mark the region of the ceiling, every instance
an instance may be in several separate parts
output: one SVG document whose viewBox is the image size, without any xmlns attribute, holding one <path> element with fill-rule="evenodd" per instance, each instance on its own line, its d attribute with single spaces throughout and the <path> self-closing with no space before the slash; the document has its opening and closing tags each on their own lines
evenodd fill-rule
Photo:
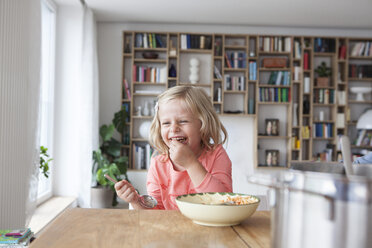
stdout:
<svg viewBox="0 0 372 248">
<path fill-rule="evenodd" d="M 347 28 L 372 29 L 372 0 L 189 0 L 185 1 L 175 0 L 85 0 L 86 4 L 93 10 L 98 21 L 140 23 L 192 24 L 213 24 L 236 25 L 271 26 L 329 28 Z M 80 0 L 54 0 L 59 4 L 80 4 Z"/>
</svg>

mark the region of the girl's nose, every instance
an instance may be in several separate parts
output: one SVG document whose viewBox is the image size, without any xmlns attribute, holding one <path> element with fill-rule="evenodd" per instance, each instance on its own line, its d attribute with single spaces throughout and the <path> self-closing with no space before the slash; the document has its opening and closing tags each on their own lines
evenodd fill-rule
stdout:
<svg viewBox="0 0 372 248">
<path fill-rule="evenodd" d="M 179 129 L 179 125 L 176 123 L 172 123 L 171 127 L 171 131 L 173 132 L 177 132 L 181 129 Z"/>
</svg>

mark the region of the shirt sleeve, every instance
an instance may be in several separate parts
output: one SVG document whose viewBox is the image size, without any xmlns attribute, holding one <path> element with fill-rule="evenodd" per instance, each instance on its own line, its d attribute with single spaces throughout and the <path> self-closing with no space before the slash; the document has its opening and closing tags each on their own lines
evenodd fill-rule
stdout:
<svg viewBox="0 0 372 248">
<path fill-rule="evenodd" d="M 215 158 L 207 158 L 212 160 L 212 164 L 210 165 L 210 169 L 206 168 L 207 169 L 207 173 L 205 177 L 201 183 L 195 188 L 197 192 L 232 192 L 232 164 L 225 150 L 222 145 L 218 148 L 216 148 L 215 154 Z"/>
<path fill-rule="evenodd" d="M 147 185 L 147 191 L 149 195 L 154 197 L 157 201 L 158 202 L 157 206 L 152 209 L 165 209 L 162 201 L 159 176 L 158 175 L 156 168 L 156 164 L 158 163 L 155 158 L 151 158 L 151 162 L 149 170 L 147 176 L 147 182 L 146 187 Z"/>
<path fill-rule="evenodd" d="M 363 156 L 356 159 L 353 163 L 358 164 L 372 164 L 372 152 L 369 152 L 369 153 Z"/>
</svg>

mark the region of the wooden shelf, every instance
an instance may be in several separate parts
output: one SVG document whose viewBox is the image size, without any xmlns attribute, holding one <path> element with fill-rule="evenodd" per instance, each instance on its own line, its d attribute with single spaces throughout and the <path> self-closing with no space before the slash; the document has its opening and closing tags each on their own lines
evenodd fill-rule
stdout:
<svg viewBox="0 0 372 248">
<path fill-rule="evenodd" d="M 134 61 L 136 63 L 165 63 L 168 61 L 161 59 L 145 59 L 135 58 Z"/>
<path fill-rule="evenodd" d="M 298 149 L 292 149 L 292 136 L 271 136 L 255 135 L 256 143 L 263 142 L 286 142 L 285 153 L 281 149 L 280 157 L 280 163 L 284 167 L 257 167 L 267 162 L 259 160 L 257 147 L 253 148 L 254 159 L 256 168 L 269 169 L 277 168 L 284 169 L 293 161 L 312 161 L 318 151 L 323 149 L 328 144 L 333 145 L 337 143 L 337 132 L 349 134 L 355 130 L 356 121 L 346 121 L 348 111 L 352 113 L 353 119 L 358 118 L 354 114 L 361 111 L 367 105 L 372 107 L 372 100 L 367 100 L 362 102 L 354 100 L 346 100 L 346 104 L 338 104 L 338 92 L 345 91 L 346 97 L 350 99 L 349 88 L 354 85 L 368 85 L 372 84 L 372 78 L 363 78 L 349 77 L 349 65 L 354 64 L 372 64 L 372 56 L 350 56 L 353 45 L 359 42 L 372 42 L 372 38 L 330 37 L 272 35 L 189 33 L 198 37 L 202 35 L 210 39 L 211 49 L 181 49 L 181 36 L 188 33 L 182 32 L 159 32 L 153 33 L 161 36 L 165 47 L 157 48 L 145 48 L 135 47 L 136 35 L 150 32 L 125 31 L 122 35 L 130 37 L 131 42 L 129 52 L 122 51 L 123 68 L 123 75 L 128 81 L 132 99 L 122 99 L 120 103 L 130 105 L 130 137 L 137 137 L 139 123 L 152 120 L 153 116 L 134 116 L 137 106 L 143 102 L 155 100 L 159 93 L 176 85 L 192 85 L 205 88 L 211 96 L 212 103 L 218 111 L 220 116 L 238 117 L 245 116 L 253 117 L 255 125 L 261 130 L 265 119 L 275 118 L 276 109 L 284 112 L 279 115 L 286 116 L 284 121 L 280 121 L 280 130 L 286 130 L 287 135 L 296 135 L 302 146 Z M 132 67 L 135 63 L 139 66 L 153 66 L 166 68 L 166 82 L 157 83 L 149 82 L 137 82 L 132 80 Z M 192 84 L 188 82 L 189 67 L 183 68 L 190 56 L 210 56 L 210 68 L 203 68 L 203 75 L 209 75 L 206 79 L 197 84 Z M 332 73 L 331 81 L 333 86 L 323 87 L 315 86 L 315 69 L 323 61 L 331 67 Z M 315 137 L 303 138 L 303 126 L 310 126 L 309 134 L 313 135 L 313 125 L 322 123 L 332 125 L 332 138 Z M 270 73 L 276 71 L 288 71 L 290 76 L 290 85 L 274 85 L 264 84 Z M 245 68 L 228 68 L 225 56 L 225 52 L 234 53 L 244 52 Z M 260 66 L 262 58 L 281 57 L 287 58 L 287 68 L 264 68 Z M 288 102 L 260 101 L 260 95 L 264 91 L 271 92 L 280 92 L 288 95 Z M 223 77 L 227 75 L 244 77 L 244 91 L 232 90 Z M 332 90 L 334 94 L 334 103 L 314 103 L 315 91 Z M 147 139 L 132 138 L 129 145 L 125 146 L 132 164 L 133 146 L 146 144 Z M 291 40 L 290 52 L 282 51 L 270 51 L 279 48 L 275 42 L 281 40 L 284 49 L 286 40 Z M 145 59 L 141 57 L 141 52 L 150 51 L 160 54 L 160 59 Z M 336 52 L 315 52 L 320 40 L 329 42 L 326 48 Z M 337 112 L 345 113 L 345 127 L 341 128 L 336 127 Z M 298 125 L 292 126 L 294 103 L 298 103 Z M 239 103 L 243 106 L 236 106 L 242 113 L 226 113 L 226 109 L 231 109 L 231 104 Z M 169 65 L 174 64 L 177 71 L 177 77 L 168 77 Z M 321 121 L 317 120 L 320 111 L 326 111 L 326 117 L 333 120 Z M 256 80 L 250 80 L 252 71 L 251 62 L 256 62 Z M 310 92 L 304 93 L 305 76 L 310 78 Z M 293 70 L 296 65 L 301 68 L 298 80 L 294 80 Z M 309 102 L 309 114 L 302 114 L 304 107 L 302 102 Z M 221 79 L 214 78 L 214 68 L 215 64 L 221 74 Z M 304 69 L 304 53 L 308 54 L 308 69 Z M 346 45 L 346 53 L 340 58 L 341 45 Z M 135 90 L 150 90 L 155 92 L 143 93 L 135 93 Z M 176 50 L 176 55 L 170 56 L 171 44 Z M 300 50 L 300 57 L 296 57 L 296 45 Z M 353 147 L 353 149 L 372 149 L 372 147 Z M 252 110 L 252 105 L 248 105 L 253 103 L 253 110 L 255 114 L 248 114 L 248 110 Z M 266 43 L 267 37 L 272 43 L 268 48 Z M 253 57 L 248 56 L 251 52 L 255 53 Z M 365 98 L 372 99 L 371 93 Z M 269 115 L 265 111 L 273 111 Z M 216 92 L 220 92 L 219 99 Z M 217 39 L 220 45 L 216 46 Z"/>
<path fill-rule="evenodd" d="M 180 53 L 202 53 L 211 54 L 212 52 L 212 50 L 195 49 L 182 49 L 181 48 Z"/>
<path fill-rule="evenodd" d="M 272 136 L 274 135 L 268 136 L 258 135 L 258 138 L 261 139 L 288 139 L 292 137 L 286 136 Z"/>
<path fill-rule="evenodd" d="M 348 103 L 351 104 L 372 104 L 372 100 L 359 101 L 355 100 L 348 100 Z"/>
</svg>

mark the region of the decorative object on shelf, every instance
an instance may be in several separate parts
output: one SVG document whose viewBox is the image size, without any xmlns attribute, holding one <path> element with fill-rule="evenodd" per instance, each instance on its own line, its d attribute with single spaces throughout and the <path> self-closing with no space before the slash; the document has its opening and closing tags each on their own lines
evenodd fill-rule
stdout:
<svg viewBox="0 0 372 248">
<path fill-rule="evenodd" d="M 324 121 L 324 111 L 320 111 L 319 114 L 319 119 L 320 121 Z"/>
<path fill-rule="evenodd" d="M 175 57 L 177 54 L 176 48 L 173 46 L 173 40 L 170 40 L 170 47 L 169 56 Z"/>
<path fill-rule="evenodd" d="M 304 86 L 303 90 L 305 94 L 309 94 L 310 92 L 310 77 L 304 77 Z"/>
<path fill-rule="evenodd" d="M 266 133 L 264 134 L 271 136 L 278 136 L 279 134 L 279 120 L 277 119 L 267 119 L 265 120 L 266 126 Z"/>
<path fill-rule="evenodd" d="M 298 103 L 293 103 L 293 113 L 292 122 L 292 126 L 297 127 L 298 125 L 298 113 L 297 115 L 298 111 L 297 113 L 298 109 Z"/>
<path fill-rule="evenodd" d="M 310 114 L 310 104 L 309 99 L 308 101 L 307 99 L 303 101 L 303 114 L 308 115 L 306 114 Z"/>
<path fill-rule="evenodd" d="M 267 150 L 265 151 L 266 155 L 266 166 L 278 166 L 279 164 L 279 150 Z"/>
<path fill-rule="evenodd" d="M 142 106 L 137 106 L 137 111 L 133 114 L 136 116 L 142 116 Z"/>
<path fill-rule="evenodd" d="M 329 78 L 332 74 L 331 68 L 327 66 L 325 62 L 323 61 L 315 70 L 315 71 L 318 75 L 317 80 L 317 86 L 322 87 L 328 87 L 329 85 Z"/>
<path fill-rule="evenodd" d="M 145 121 L 141 123 L 139 127 L 139 132 L 140 136 L 144 139 L 148 139 L 150 126 L 151 126 L 151 121 Z"/>
<path fill-rule="evenodd" d="M 150 112 L 151 107 L 150 106 L 150 102 L 146 101 L 145 100 L 145 104 L 142 112 L 144 116 L 150 116 L 151 113 Z"/>
<path fill-rule="evenodd" d="M 365 100 L 363 96 L 363 94 L 371 93 L 372 89 L 371 87 L 361 87 L 353 86 L 355 87 L 350 87 L 350 92 L 355 93 L 353 94 L 357 94 L 356 99 L 356 101 L 363 101 Z"/>
<path fill-rule="evenodd" d="M 253 98 L 251 98 L 250 100 L 249 98 L 248 113 L 249 114 L 254 114 L 255 112 L 255 103 Z"/>
<path fill-rule="evenodd" d="M 175 67 L 174 64 L 171 64 L 170 68 L 169 69 L 169 77 L 177 77 L 177 72 Z"/>
<path fill-rule="evenodd" d="M 128 36 L 125 41 L 125 44 L 124 53 L 131 53 L 130 39 Z"/>
<path fill-rule="evenodd" d="M 199 69 L 200 61 L 196 58 L 192 58 L 190 61 L 190 72 L 189 79 L 192 84 L 195 84 L 199 82 Z"/>
<path fill-rule="evenodd" d="M 215 39 L 215 51 L 214 55 L 217 56 L 222 56 L 221 41 L 220 39 Z"/>
<path fill-rule="evenodd" d="M 359 118 L 357 122 L 356 127 L 358 129 L 367 129 L 371 130 L 372 128 L 372 108 L 365 110 Z"/>
<path fill-rule="evenodd" d="M 148 59 L 156 59 L 158 58 L 158 54 L 154 52 L 143 52 L 142 54 L 143 58 Z"/>
<path fill-rule="evenodd" d="M 157 103 L 155 99 L 151 104 L 150 102 L 150 108 L 151 116 L 155 116 L 155 108 L 157 107 L 155 107 Z"/>
</svg>

